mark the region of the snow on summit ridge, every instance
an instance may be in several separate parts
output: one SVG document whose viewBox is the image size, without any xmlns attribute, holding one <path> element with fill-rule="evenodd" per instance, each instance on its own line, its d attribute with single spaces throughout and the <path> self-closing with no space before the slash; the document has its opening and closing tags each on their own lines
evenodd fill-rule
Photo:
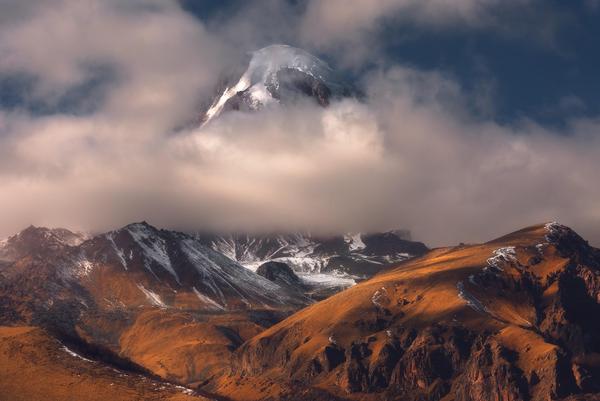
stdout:
<svg viewBox="0 0 600 401">
<path fill-rule="evenodd" d="M 219 116 L 224 111 L 230 108 L 237 110 L 242 109 L 257 110 L 268 105 L 280 103 L 286 95 L 282 93 L 285 85 L 292 85 L 295 92 L 300 92 L 305 95 L 319 97 L 319 103 L 327 103 L 330 95 L 349 95 L 352 91 L 349 87 L 344 85 L 332 68 L 324 61 L 302 49 L 282 44 L 274 44 L 252 52 L 250 61 L 246 70 L 235 84 L 227 87 L 215 100 L 207 111 L 203 119 L 203 125 Z"/>
</svg>

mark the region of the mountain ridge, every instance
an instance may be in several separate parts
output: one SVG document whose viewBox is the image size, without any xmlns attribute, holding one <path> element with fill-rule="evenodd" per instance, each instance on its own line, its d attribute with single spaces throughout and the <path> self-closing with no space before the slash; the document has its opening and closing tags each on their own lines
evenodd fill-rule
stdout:
<svg viewBox="0 0 600 401">
<path fill-rule="evenodd" d="M 239 366 L 213 387 L 218 391 L 230 395 L 239 394 L 237 399 L 252 400 L 267 397 L 286 399 L 299 391 L 308 391 L 313 399 L 384 400 L 400 397 L 407 400 L 545 400 L 596 392 L 600 371 L 593 360 L 584 356 L 600 351 L 599 326 L 583 316 L 594 316 L 600 297 L 600 253 L 567 227 L 554 223 L 531 227 L 484 244 L 436 249 L 298 312 L 254 337 L 235 352 L 239 358 Z M 230 383 L 242 377 L 249 383 L 241 388 Z"/>
<path fill-rule="evenodd" d="M 73 279 L 87 290 L 88 275 L 52 276 L 62 260 L 30 255 L 0 271 L 0 324 L 17 326 L 30 325 L 52 328 L 51 333 L 63 332 L 76 321 L 71 334 L 133 362 L 165 380 L 233 401 L 276 400 L 346 401 L 404 399 L 408 401 L 478 401 L 497 399 L 514 401 L 579 400 L 592 401 L 600 391 L 600 326 L 594 318 L 600 311 L 600 252 L 569 228 L 553 222 L 529 227 L 484 243 L 432 249 L 418 257 L 406 260 L 322 301 L 280 310 L 256 309 L 256 305 L 224 310 L 206 308 L 206 304 L 185 304 L 195 294 L 179 291 L 178 283 L 188 280 L 174 258 L 170 269 L 159 265 L 161 239 L 168 255 L 172 255 L 172 240 L 196 241 L 191 235 L 158 230 L 148 225 L 137 223 L 80 244 L 107 265 L 106 272 L 118 271 L 122 275 L 135 275 L 168 284 L 167 293 L 147 286 L 164 304 L 152 303 L 142 289 L 129 284 L 138 295 L 130 299 L 121 275 L 118 280 L 95 280 L 92 287 L 104 294 L 101 287 L 109 288 L 116 297 L 108 303 L 94 292 L 78 299 L 60 291 L 64 280 Z M 353 250 L 368 248 L 365 240 L 350 237 L 348 246 Z M 145 248 L 138 243 L 154 244 L 145 261 L 137 253 Z M 126 269 L 107 235 L 111 237 L 127 265 Z M 286 278 L 278 274 L 290 270 L 276 269 L 272 278 Z M 67 247 L 66 255 L 78 248 Z M 85 273 L 98 274 L 96 267 Z"/>
<path fill-rule="evenodd" d="M 334 235 L 313 235 L 309 233 L 265 234 L 238 234 L 224 235 L 205 233 L 196 234 L 200 241 L 254 271 L 260 264 L 270 261 L 276 261 L 286 263 L 298 273 L 319 273 L 339 271 L 363 279 L 388 266 L 422 254 L 428 249 L 424 244 L 410 239 L 410 232 L 403 230 L 393 230 L 379 233 L 349 233 Z"/>
<path fill-rule="evenodd" d="M 345 82 L 327 63 L 302 49 L 282 44 L 274 44 L 252 52 L 248 65 L 244 72 L 232 82 L 226 82 L 219 86 L 225 86 L 201 117 L 201 125 L 205 125 L 219 117 L 222 113 L 233 110 L 242 111 L 254 111 L 275 105 L 291 103 L 301 98 L 313 99 L 321 106 L 327 106 L 332 99 L 355 96 L 359 92 L 354 88 Z"/>
</svg>

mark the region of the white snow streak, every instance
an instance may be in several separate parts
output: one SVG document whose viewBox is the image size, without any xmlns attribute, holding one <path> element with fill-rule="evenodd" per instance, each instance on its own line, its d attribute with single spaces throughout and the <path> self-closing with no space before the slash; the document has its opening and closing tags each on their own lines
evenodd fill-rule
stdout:
<svg viewBox="0 0 600 401">
<path fill-rule="evenodd" d="M 137 284 L 138 288 L 142 291 L 152 305 L 163 308 L 167 308 L 167 306 L 162 300 L 159 295 L 150 290 L 146 289 L 143 285 L 139 284 Z"/>
<path fill-rule="evenodd" d="M 93 363 L 95 361 L 93 361 L 82 356 L 73 351 L 67 347 L 63 345 L 62 349 L 70 355 L 74 357 L 78 358 L 87 362 Z"/>
<path fill-rule="evenodd" d="M 200 301 L 219 310 L 225 310 L 225 308 L 209 297 L 205 295 L 204 295 L 197 290 L 196 287 L 193 287 L 193 291 Z"/>
<path fill-rule="evenodd" d="M 253 52 L 248 68 L 240 79 L 233 87 L 227 88 L 217 101 L 210 107 L 206 114 L 206 120 L 203 125 L 207 124 L 221 113 L 227 101 L 240 92 L 247 91 L 252 102 L 252 107 L 257 109 L 268 104 L 279 102 L 268 92 L 267 85 L 271 84 L 278 88 L 279 84 L 276 80 L 275 75 L 279 70 L 287 68 L 299 70 L 317 79 L 325 81 L 332 70 L 326 63 L 303 50 L 284 45 L 272 45 Z"/>
<path fill-rule="evenodd" d="M 512 263 L 517 261 L 516 256 L 516 251 L 514 246 L 512 247 L 508 247 L 500 248 L 494 251 L 493 252 L 493 256 L 487 260 L 488 268 L 495 269 L 500 271 L 504 270 L 503 266 L 507 263 Z M 486 268 L 483 270 L 488 270 Z"/>
<path fill-rule="evenodd" d="M 330 287 L 350 287 L 356 284 L 356 280 L 352 276 L 340 274 L 340 273 L 333 272 L 331 273 L 297 273 L 297 274 L 303 282 L 310 285 L 314 285 Z"/>
<path fill-rule="evenodd" d="M 106 238 L 108 239 L 116 254 L 125 270 L 127 270 L 128 269 L 126 261 L 124 255 L 123 251 L 119 248 L 117 246 L 115 242 L 113 237 L 114 233 L 110 233 L 106 234 Z"/>
<path fill-rule="evenodd" d="M 167 253 L 165 240 L 158 236 L 154 236 L 152 232 L 146 227 L 139 224 L 128 226 L 128 231 L 136 242 L 142 249 L 144 253 L 145 264 L 146 268 L 152 272 L 152 270 L 148 262 L 153 261 L 161 267 L 169 272 L 176 279 L 177 283 L 181 284 L 180 280 L 171 263 L 171 261 Z"/>
<path fill-rule="evenodd" d="M 479 312 L 488 313 L 487 308 L 475 297 L 471 294 L 467 292 L 462 281 L 457 283 L 458 296 L 467 303 L 468 306 Z"/>
</svg>

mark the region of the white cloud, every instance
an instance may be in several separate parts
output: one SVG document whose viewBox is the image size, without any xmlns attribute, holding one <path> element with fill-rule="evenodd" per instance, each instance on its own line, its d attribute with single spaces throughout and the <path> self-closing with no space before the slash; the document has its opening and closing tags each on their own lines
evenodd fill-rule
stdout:
<svg viewBox="0 0 600 401">
<path fill-rule="evenodd" d="M 37 78 L 34 96 L 44 99 L 62 94 L 87 80 L 93 67 L 103 67 L 113 72 L 114 85 L 103 107 L 105 112 L 122 117 L 147 119 L 150 125 L 165 117 L 165 108 L 172 114 L 175 103 L 180 109 L 179 115 L 171 115 L 169 119 L 180 118 L 193 107 L 199 96 L 212 88 L 214 79 L 226 57 L 226 51 L 217 38 L 210 35 L 198 21 L 180 9 L 175 3 L 149 0 L 132 2 L 126 9 L 120 1 L 86 1 L 61 0 L 50 3 L 40 2 L 34 12 L 29 14 L 17 23 L 0 25 L 0 71 L 27 73 Z M 168 124 L 174 121 L 160 121 Z"/>
<path fill-rule="evenodd" d="M 293 229 L 340 230 L 411 228 L 417 237 L 435 245 L 485 239 L 534 222 L 557 219 L 571 225 L 592 239 L 600 242 L 600 188 L 594 184 L 600 165 L 599 120 L 574 120 L 566 130 L 549 131 L 527 120 L 513 127 L 474 119 L 468 109 L 470 100 L 457 83 L 440 72 L 424 72 L 397 66 L 374 74 L 367 80 L 368 102 L 338 101 L 325 110 L 310 103 L 252 114 L 232 113 L 203 129 L 174 129 L 196 113 L 199 98 L 208 92 L 224 66 L 228 66 L 235 52 L 173 3 L 137 0 L 124 10 L 120 2 L 63 2 L 24 13 L 19 22 L 1 26 L 0 52 L 11 57 L 0 59 L 0 71 L 26 70 L 40 78 L 37 97 L 61 93 L 86 78 L 84 65 L 90 62 L 109 65 L 116 73 L 98 107 L 91 114 L 39 116 L 25 111 L 0 112 L 0 209 L 3 213 L 0 235 L 7 235 L 31 223 L 102 230 L 144 219 L 161 226 L 179 228 Z M 380 11 L 366 11 L 366 26 L 377 20 Z M 377 2 L 384 8 L 399 2 Z M 477 15 L 477 6 L 464 14 Z"/>
<path fill-rule="evenodd" d="M 353 0 L 310 0 L 300 28 L 302 38 L 308 43 L 322 49 L 332 50 L 341 45 L 349 45 L 345 50 L 359 53 L 368 51 L 368 46 L 375 45 L 369 36 L 380 31 L 385 24 L 406 24 L 419 25 L 432 28 L 453 27 L 482 27 L 493 23 L 493 11 L 498 8 L 516 8 L 532 2 L 528 0 L 513 0 L 507 1 L 491 0 Z"/>
</svg>

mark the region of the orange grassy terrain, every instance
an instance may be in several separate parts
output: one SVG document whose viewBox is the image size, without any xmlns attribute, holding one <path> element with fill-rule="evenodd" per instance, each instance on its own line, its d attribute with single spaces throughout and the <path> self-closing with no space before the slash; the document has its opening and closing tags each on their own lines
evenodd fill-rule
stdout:
<svg viewBox="0 0 600 401">
<path fill-rule="evenodd" d="M 555 223 L 527 228 L 484 244 L 435 249 L 417 259 L 410 260 L 323 301 L 311 305 L 280 321 L 289 308 L 281 303 L 282 309 L 197 310 L 190 292 L 154 286 L 155 293 L 168 305 L 154 305 L 134 283 L 144 283 L 140 277 L 126 273 L 101 275 L 111 270 L 94 271 L 80 281 L 91 296 L 75 302 L 58 292 L 52 305 L 35 303 L 35 298 L 45 299 L 22 286 L 23 280 L 5 287 L 4 315 L 17 321 L 24 319 L 47 324 L 42 318 L 50 315 L 53 330 L 75 327 L 78 341 L 103 348 L 149 371 L 140 375 L 114 370 L 109 363 L 89 362 L 65 352 L 61 343 L 39 328 L 4 328 L 0 336 L 1 366 L 8 368 L 0 376 L 0 388 L 16 399 L 31 399 L 66 400 L 72 394 L 79 394 L 78 399 L 116 399 L 121 400 L 186 399 L 182 389 L 155 380 L 154 376 L 195 389 L 201 394 L 217 394 L 219 399 L 239 401 L 334 401 L 343 400 L 388 401 L 500 401 L 595 400 L 600 392 L 600 298 L 600 253 L 567 227 Z M 39 265 L 26 264 L 32 272 Z"/>
<path fill-rule="evenodd" d="M 248 341 L 236 352 L 238 363 L 228 376 L 211 383 L 212 390 L 237 400 L 294 399 L 305 391 L 307 399 L 388 400 L 545 400 L 561 398 L 573 393 L 596 393 L 599 389 L 598 358 L 589 358 L 600 350 L 600 329 L 595 320 L 599 313 L 600 287 L 598 252 L 565 226 L 548 225 L 532 227 L 485 244 L 438 249 L 300 311 Z"/>
<path fill-rule="evenodd" d="M 77 400 L 96 401 L 116 400 L 123 401 L 143 400 L 156 401 L 164 400 L 175 401 L 208 400 L 207 398 L 192 395 L 192 391 L 183 388 L 153 380 L 138 374 L 129 373 L 105 366 L 98 362 L 83 359 L 68 352 L 64 346 L 41 329 L 33 327 L 2 327 L 0 329 L 0 401 L 35 401 L 39 400 L 62 401 L 73 401 Z"/>
<path fill-rule="evenodd" d="M 159 310 L 150 310 L 140 315 L 132 326 L 123 333 L 120 344 L 121 355 L 146 368 L 166 379 L 192 386 L 196 386 L 213 377 L 220 375 L 232 365 L 232 351 L 245 341 L 264 330 L 264 328 L 252 322 L 243 313 L 216 315 L 199 317 L 188 313 Z"/>
<path fill-rule="evenodd" d="M 244 342 L 301 307 L 313 301 L 294 289 L 284 288 L 252 272 L 222 255 L 205 247 L 190 235 L 157 229 L 145 223 L 136 223 L 115 231 L 97 236 L 72 247 L 49 229 L 31 227 L 10 238 L 4 253 L 4 264 L 0 270 L 0 325 L 41 327 L 58 338 L 114 356 L 126 359 L 145 368 L 163 379 L 191 386 L 198 386 L 231 366 L 232 352 Z"/>
</svg>

